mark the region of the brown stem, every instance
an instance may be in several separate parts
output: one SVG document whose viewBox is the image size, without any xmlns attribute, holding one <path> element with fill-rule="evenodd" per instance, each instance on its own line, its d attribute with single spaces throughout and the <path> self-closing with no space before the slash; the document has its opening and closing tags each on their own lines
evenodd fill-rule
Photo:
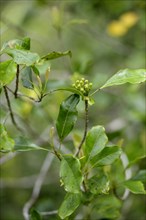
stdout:
<svg viewBox="0 0 146 220">
<path fill-rule="evenodd" d="M 8 93 L 6 86 L 4 86 L 4 91 L 7 102 L 8 107 L 9 109 L 12 122 L 16 127 L 18 127 L 15 121 L 14 116 L 12 110 L 10 101 Z"/>
<path fill-rule="evenodd" d="M 15 98 L 19 97 L 18 96 L 17 91 L 18 93 L 19 80 L 19 65 L 17 65 L 16 79 L 16 85 L 14 93 Z"/>
<path fill-rule="evenodd" d="M 85 100 L 85 128 L 83 138 L 78 148 L 78 150 L 75 156 L 78 156 L 80 152 L 82 146 L 86 138 L 88 126 L 88 100 Z"/>
</svg>

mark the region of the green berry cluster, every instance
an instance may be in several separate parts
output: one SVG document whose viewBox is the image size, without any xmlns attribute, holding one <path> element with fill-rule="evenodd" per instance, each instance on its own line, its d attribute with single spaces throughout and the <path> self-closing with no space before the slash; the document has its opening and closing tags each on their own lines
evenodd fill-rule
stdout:
<svg viewBox="0 0 146 220">
<path fill-rule="evenodd" d="M 76 80 L 76 81 L 72 86 L 81 92 L 84 96 L 88 96 L 89 92 L 92 88 L 92 83 L 91 83 L 87 80 L 86 80 L 83 78 L 79 79 L 81 80 Z"/>
</svg>

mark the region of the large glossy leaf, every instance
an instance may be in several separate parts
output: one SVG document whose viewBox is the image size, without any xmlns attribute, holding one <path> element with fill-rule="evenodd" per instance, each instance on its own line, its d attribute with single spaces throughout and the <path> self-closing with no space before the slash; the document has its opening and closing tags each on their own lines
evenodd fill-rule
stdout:
<svg viewBox="0 0 146 220">
<path fill-rule="evenodd" d="M 110 147 L 106 147 L 90 161 L 93 167 L 98 166 L 104 166 L 112 164 L 116 159 L 118 159 L 122 152 L 121 148 L 116 146 L 112 146 Z"/>
<path fill-rule="evenodd" d="M 13 57 L 14 62 L 18 64 L 23 64 L 27 66 L 30 66 L 37 62 L 40 58 L 38 54 L 37 53 L 33 53 L 29 51 L 25 50 L 16 49 L 12 49 L 8 48 L 9 49 L 6 49 L 2 52 L 6 53 L 12 57 Z"/>
<path fill-rule="evenodd" d="M 69 55 L 71 57 L 72 56 L 71 51 L 59 52 L 54 52 L 56 51 L 52 52 L 42 57 L 41 58 L 41 59 L 48 60 L 59 58 L 63 56 Z"/>
<path fill-rule="evenodd" d="M 5 128 L 1 123 L 0 125 L 0 151 L 2 152 L 6 152 L 13 151 L 15 143 L 13 139 L 9 137 Z"/>
<path fill-rule="evenodd" d="M 61 161 L 60 173 L 61 181 L 64 186 L 64 187 L 67 192 L 76 193 L 80 192 L 80 186 L 82 182 L 82 177 L 80 167 L 81 167 L 80 162 L 79 160 L 71 155 L 64 155 L 62 160 Z"/>
<path fill-rule="evenodd" d="M 88 132 L 84 148 L 84 153 L 85 155 L 87 160 L 89 161 L 101 151 L 105 146 L 108 140 L 107 136 L 106 136 L 104 127 L 100 126 L 96 126 L 94 127 Z"/>
<path fill-rule="evenodd" d="M 63 219 L 64 219 L 69 216 L 77 209 L 81 202 L 81 194 L 77 193 L 75 194 L 71 193 L 67 193 L 62 204 L 61 205 L 59 209 L 58 214 L 62 220 Z"/>
<path fill-rule="evenodd" d="M 32 72 L 31 67 L 26 67 L 22 70 L 21 75 L 22 85 L 27 88 L 29 89 L 33 89 L 34 88 L 32 78 Z"/>
<path fill-rule="evenodd" d="M 127 180 L 129 181 L 125 181 L 123 184 L 123 186 L 129 189 L 132 193 L 137 194 L 146 194 L 146 191 L 145 191 L 143 183 L 141 181 Z"/>
<path fill-rule="evenodd" d="M 100 89 L 106 88 L 106 87 L 119 85 L 127 83 L 135 84 L 143 82 L 146 80 L 146 69 L 123 69 L 125 70 L 121 70 L 110 78 Z"/>
<path fill-rule="evenodd" d="M 0 83 L 3 87 L 4 86 L 12 82 L 15 77 L 17 69 L 17 64 L 16 64 L 11 60 L 10 60 L 0 63 Z"/>
<path fill-rule="evenodd" d="M 30 48 L 30 38 L 26 37 L 22 39 L 15 39 L 5 42 L 2 47 L 1 51 L 5 50 L 6 48 L 17 49 L 24 49 L 29 50 Z"/>
<path fill-rule="evenodd" d="M 78 111 L 77 113 L 76 107 L 80 99 L 79 96 L 80 95 L 74 94 L 70 96 L 64 101 L 62 103 L 60 106 L 59 114 L 57 120 L 56 126 L 59 137 L 61 141 L 70 133 L 74 126 L 77 119 Z"/>
</svg>

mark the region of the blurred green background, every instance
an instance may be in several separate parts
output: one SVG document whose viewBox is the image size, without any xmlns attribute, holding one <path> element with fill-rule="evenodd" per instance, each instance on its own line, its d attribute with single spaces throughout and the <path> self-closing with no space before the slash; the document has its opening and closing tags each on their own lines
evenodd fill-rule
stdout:
<svg viewBox="0 0 146 220">
<path fill-rule="evenodd" d="M 95 89 L 99 87 L 112 75 L 121 69 L 128 68 L 145 68 L 145 52 L 146 48 L 145 35 L 146 24 L 145 19 L 146 2 L 142 0 L 93 0 L 89 1 L 85 0 L 51 0 L 14 0 L 1 1 L 1 45 L 6 41 L 27 36 L 31 38 L 31 51 L 36 52 L 43 55 L 53 51 L 59 51 L 72 50 L 72 58 L 65 57 L 54 60 L 50 62 L 51 66 L 50 80 L 48 84 L 48 89 L 55 88 L 64 85 L 73 83 L 76 78 L 83 76 L 93 82 L 93 88 Z M 89 108 L 89 127 L 96 125 L 104 125 L 110 141 L 116 143 L 123 138 L 123 148 L 127 154 L 130 161 L 139 156 L 144 155 L 145 151 L 145 125 L 146 119 L 145 110 L 145 90 L 144 85 L 132 85 L 128 84 L 123 86 L 110 88 L 95 94 L 95 104 Z M 21 153 L 1 166 L 1 213 L 0 215 L 2 220 L 19 220 L 23 219 L 22 213 L 23 205 L 29 199 L 37 175 L 44 160 L 46 152 L 33 152 Z M 44 98 L 42 102 L 38 104 L 25 100 L 15 100 L 10 94 L 12 107 L 17 121 L 24 131 L 23 135 L 29 138 L 32 142 L 44 147 L 48 147 L 49 133 L 50 128 L 55 125 L 60 103 L 70 94 L 67 92 L 59 92 Z M 59 162 L 54 159 L 43 186 L 40 196 L 35 205 L 38 210 L 42 211 L 57 210 L 64 195 L 64 190 L 60 187 L 59 178 Z M 122 215 L 119 220 L 145 220 L 145 209 L 146 201 L 144 196 L 130 195 L 126 201 L 121 211 Z M 73 144 L 73 139 L 75 143 L 77 134 L 82 135 L 84 122 L 84 106 L 82 101 L 78 106 L 79 114 L 79 119 L 71 135 L 66 139 L 64 144 L 66 152 L 74 149 Z M 7 129 L 11 137 L 15 138 L 19 133 L 11 123 L 8 113 L 6 102 L 2 93 L 1 102 L 1 121 L 5 123 Z M 141 161 L 138 165 L 133 166 L 133 173 L 145 168 L 145 162 Z M 53 220 L 57 219 L 56 215 L 45 219 Z M 3 56 L 2 61 L 8 57 Z M 31 91 L 24 91 L 30 94 L 31 96 Z"/>
</svg>

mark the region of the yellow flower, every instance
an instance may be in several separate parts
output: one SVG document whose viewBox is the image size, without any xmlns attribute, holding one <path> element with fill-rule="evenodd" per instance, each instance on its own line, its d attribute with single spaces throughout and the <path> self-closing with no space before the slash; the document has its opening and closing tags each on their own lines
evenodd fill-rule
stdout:
<svg viewBox="0 0 146 220">
<path fill-rule="evenodd" d="M 124 14 L 120 17 L 120 21 L 123 22 L 124 26 L 127 26 L 125 27 L 130 28 L 136 24 L 139 18 L 137 14 L 134 12 L 128 12 Z"/>
<path fill-rule="evenodd" d="M 123 22 L 119 21 L 113 21 L 108 25 L 107 30 L 108 34 L 115 37 L 119 37 L 125 35 L 127 31 L 127 27 L 126 29 L 125 25 L 123 25 Z"/>
<path fill-rule="evenodd" d="M 123 36 L 128 32 L 129 28 L 130 28 L 136 24 L 139 18 L 137 14 L 134 12 L 127 12 L 120 16 L 119 20 L 115 20 L 110 23 L 107 28 L 107 30 L 108 34 L 114 37 L 119 37 Z"/>
</svg>

